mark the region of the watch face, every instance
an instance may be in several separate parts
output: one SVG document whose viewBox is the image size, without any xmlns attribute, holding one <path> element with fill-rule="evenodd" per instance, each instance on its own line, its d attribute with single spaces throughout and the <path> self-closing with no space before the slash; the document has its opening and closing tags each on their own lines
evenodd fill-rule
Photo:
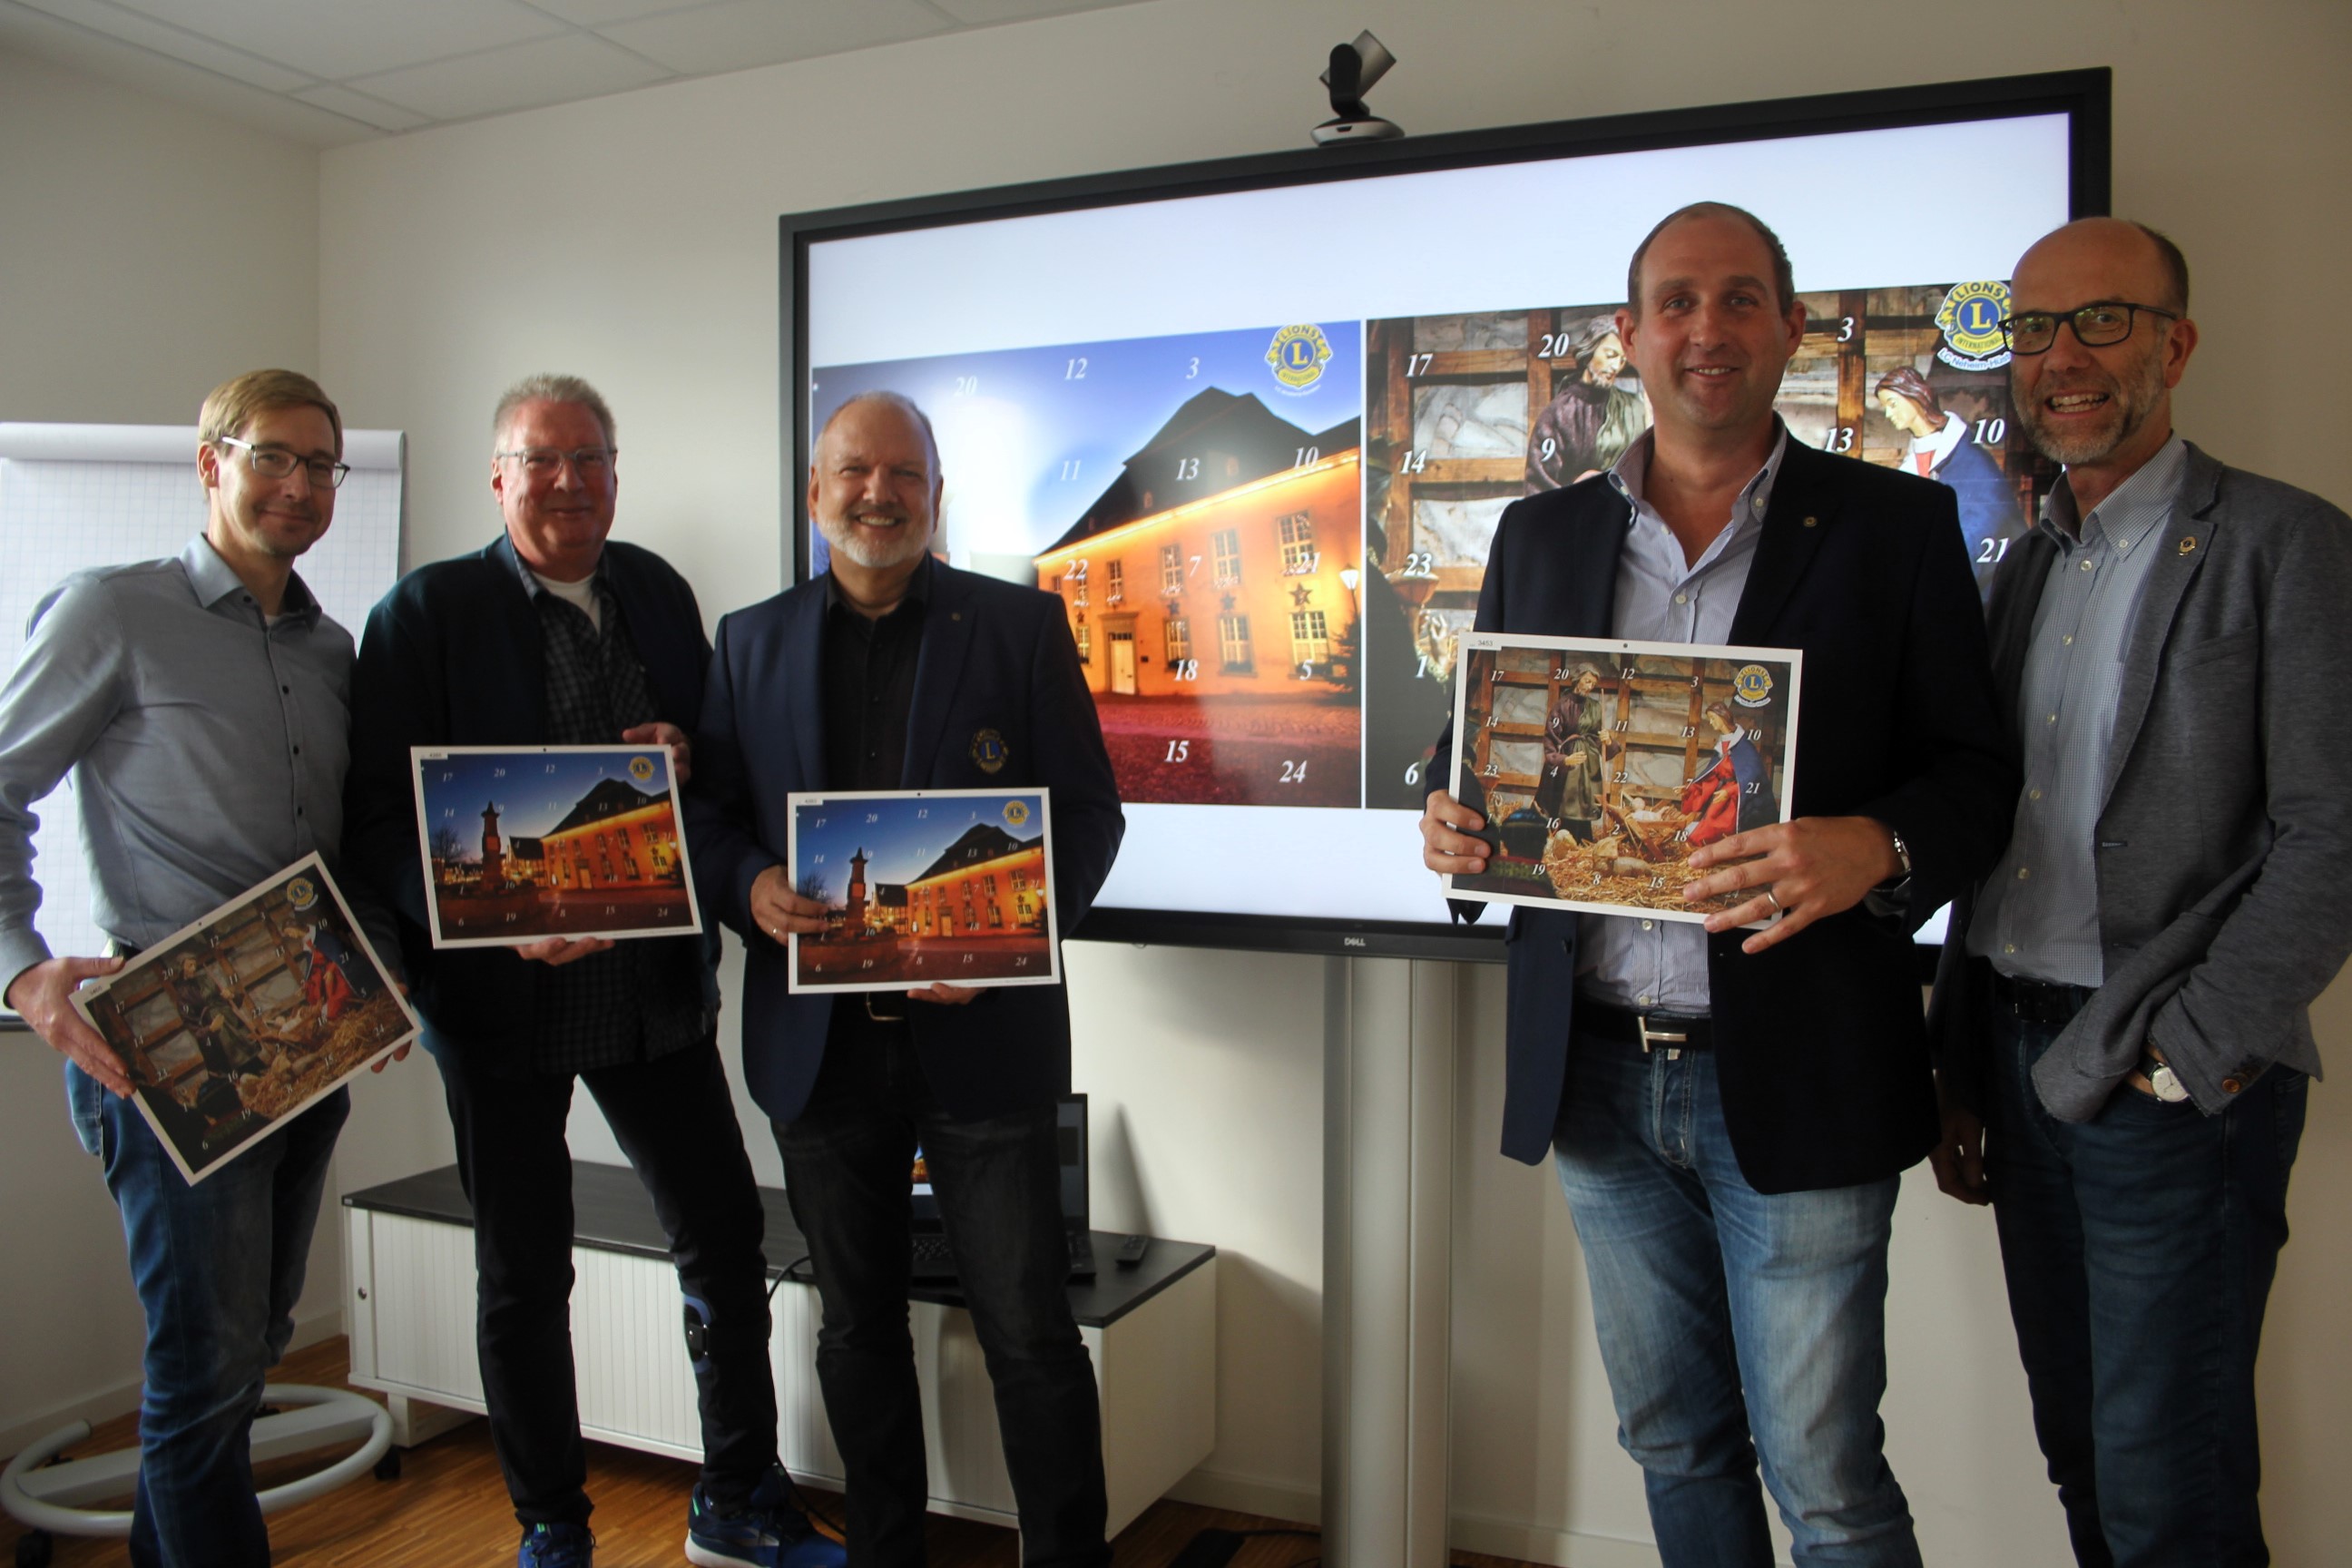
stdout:
<svg viewBox="0 0 2352 1568">
<path fill-rule="evenodd" d="M 2168 1064 L 2154 1064 L 2152 1071 L 2147 1074 L 2153 1091 L 2158 1100 L 2170 1103 L 2177 1103 L 2189 1099 L 2189 1091 Z"/>
</svg>

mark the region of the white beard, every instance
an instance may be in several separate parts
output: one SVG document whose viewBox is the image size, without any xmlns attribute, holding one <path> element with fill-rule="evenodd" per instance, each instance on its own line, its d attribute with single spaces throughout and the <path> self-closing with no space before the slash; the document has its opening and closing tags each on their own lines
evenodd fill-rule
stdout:
<svg viewBox="0 0 2352 1568">
<path fill-rule="evenodd" d="M 932 530 L 911 517 L 881 539 L 860 533 L 854 522 L 819 518 L 819 529 L 831 548 L 863 567 L 875 571 L 901 565 L 919 557 L 929 545 Z"/>
</svg>

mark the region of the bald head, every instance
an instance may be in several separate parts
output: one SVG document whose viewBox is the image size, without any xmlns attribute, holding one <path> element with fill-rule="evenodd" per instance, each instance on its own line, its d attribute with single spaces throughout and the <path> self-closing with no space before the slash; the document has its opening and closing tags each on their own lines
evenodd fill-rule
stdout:
<svg viewBox="0 0 2352 1568">
<path fill-rule="evenodd" d="M 2053 231 L 2031 246 L 2017 266 L 2020 281 L 2039 271 L 2056 270 L 2077 273 L 2091 269 L 2117 279 L 2114 291 L 2098 297 L 2145 302 L 2185 316 L 2189 309 L 2189 273 L 2184 255 L 2171 238 L 2146 225 L 2125 219 L 2101 216 L 2076 220 Z M 2034 301 L 2030 308 L 2046 308 L 2047 301 Z"/>
<path fill-rule="evenodd" d="M 2078 515 L 2085 516 L 2159 450 L 2172 432 L 2169 399 L 2198 342 L 2198 331 L 2187 315 L 2187 268 L 2170 241 L 2145 226 L 2116 218 L 2091 218 L 2068 224 L 2034 243 L 2018 261 L 2011 285 L 2012 315 L 2054 317 L 2062 324 L 2042 353 L 2014 354 L 2010 364 L 2011 388 L 2021 431 L 2041 454 L 2064 465 Z M 2084 309 L 2093 305 L 2135 307 L 2120 324 L 2114 310 L 2096 312 L 2098 343 L 2083 342 Z M 2105 341 L 2117 324 L 2128 328 L 2121 339 Z"/>
</svg>

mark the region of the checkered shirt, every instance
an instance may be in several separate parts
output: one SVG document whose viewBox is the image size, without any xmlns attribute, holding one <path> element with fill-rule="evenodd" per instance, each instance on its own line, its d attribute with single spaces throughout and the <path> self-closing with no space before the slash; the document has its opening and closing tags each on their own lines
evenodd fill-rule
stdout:
<svg viewBox="0 0 2352 1568">
<path fill-rule="evenodd" d="M 530 1064 L 536 1074 L 569 1074 L 651 1059 L 695 1045 L 709 1033 L 695 944 L 691 937 L 621 941 L 610 951 L 544 971 L 540 980 Z M 603 632 L 584 613 L 528 578 L 541 626 L 544 653 L 549 742 L 557 744 L 617 744 L 624 731 L 656 720 L 650 685 L 618 603 L 600 566 L 592 582 Z"/>
</svg>

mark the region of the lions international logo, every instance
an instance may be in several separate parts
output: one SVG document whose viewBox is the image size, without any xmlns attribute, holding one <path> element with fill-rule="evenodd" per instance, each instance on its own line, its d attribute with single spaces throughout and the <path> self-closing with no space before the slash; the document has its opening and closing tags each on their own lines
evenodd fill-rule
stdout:
<svg viewBox="0 0 2352 1568">
<path fill-rule="evenodd" d="M 974 733 L 969 752 L 975 764 L 987 773 L 994 774 L 1003 768 L 1009 757 L 1009 748 L 1001 733 L 993 728 L 985 728 Z"/>
<path fill-rule="evenodd" d="M 1008 825 L 1017 827 L 1025 824 L 1031 816 L 1030 809 L 1026 803 L 1018 799 L 1006 802 L 1003 810 L 1003 816 Z"/>
<path fill-rule="evenodd" d="M 632 759 L 627 767 L 631 776 L 641 784 L 650 782 L 656 774 L 655 763 L 650 756 L 640 755 Z"/>
<path fill-rule="evenodd" d="M 1761 665 L 1751 664 L 1743 667 L 1736 673 L 1733 682 L 1734 700 L 1745 708 L 1762 708 L 1769 704 L 1775 684 L 1769 670 Z"/>
<path fill-rule="evenodd" d="M 1964 282 L 1950 288 L 1934 319 L 1945 338 L 1937 356 L 1950 365 L 1966 370 L 1987 370 L 2007 365 L 2011 357 L 1999 324 L 2010 312 L 2011 296 L 2005 281 Z"/>
<path fill-rule="evenodd" d="M 1334 353 L 1319 326 L 1311 324 L 1286 326 L 1276 335 L 1265 357 L 1280 386 L 1293 394 L 1306 394 L 1318 384 Z"/>
<path fill-rule="evenodd" d="M 292 907 L 298 910 L 307 910 L 318 901 L 318 886 L 307 876 L 298 876 L 289 882 L 286 889 L 286 896 Z"/>
</svg>

